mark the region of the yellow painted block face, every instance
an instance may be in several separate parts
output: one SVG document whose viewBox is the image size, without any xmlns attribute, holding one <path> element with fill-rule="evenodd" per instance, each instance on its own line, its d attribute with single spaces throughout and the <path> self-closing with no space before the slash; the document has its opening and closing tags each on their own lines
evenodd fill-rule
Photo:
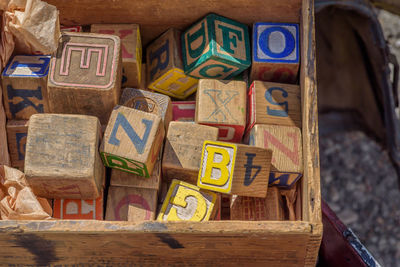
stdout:
<svg viewBox="0 0 400 267">
<path fill-rule="evenodd" d="M 230 193 L 232 185 L 232 180 L 235 162 L 237 147 L 233 144 L 228 144 L 219 142 L 209 141 L 205 141 L 203 145 L 201 164 L 200 168 L 198 181 L 197 185 L 202 188 L 223 193 Z"/>
<path fill-rule="evenodd" d="M 184 74 L 183 70 L 177 68 L 173 68 L 149 85 L 149 88 L 162 93 L 176 98 L 183 99 L 187 97 L 193 93 L 197 90 L 198 79 L 193 78 Z"/>
<path fill-rule="evenodd" d="M 212 192 L 206 192 L 195 186 L 178 180 L 173 180 L 170 187 L 160 212 L 157 219 L 159 221 L 208 221 L 212 213 L 216 199 L 216 194 Z"/>
</svg>

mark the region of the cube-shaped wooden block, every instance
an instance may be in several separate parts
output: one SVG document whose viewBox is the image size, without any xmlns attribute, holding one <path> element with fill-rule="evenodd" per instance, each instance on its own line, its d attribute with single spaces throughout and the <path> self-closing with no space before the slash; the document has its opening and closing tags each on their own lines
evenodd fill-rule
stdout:
<svg viewBox="0 0 400 267">
<path fill-rule="evenodd" d="M 142 58 L 142 46 L 141 42 L 140 29 L 138 24 L 91 24 L 91 32 L 94 33 L 116 35 L 120 38 L 121 42 L 122 66 L 123 70 L 122 79 L 122 87 L 134 87 L 138 88 L 140 85 L 142 77 L 141 78 Z"/>
<path fill-rule="evenodd" d="M 209 14 L 201 20 L 193 25 L 182 34 L 182 51 L 185 73 L 197 78 L 226 79 L 228 80 L 236 76 L 249 67 L 251 63 L 249 34 L 247 26 L 238 22 L 232 20 L 215 14 Z"/>
<path fill-rule="evenodd" d="M 12 58 L 2 72 L 2 85 L 4 97 L 4 106 L 7 118 L 10 119 L 25 120 L 29 119 L 32 114 L 49 112 L 49 109 L 47 93 L 47 81 L 49 70 L 50 60 L 50 56 L 36 55 L 26 55 L 28 56 L 17 55 Z"/>
<path fill-rule="evenodd" d="M 266 197 L 268 186 L 268 178 L 270 170 L 272 151 L 261 148 L 254 149 L 255 147 L 239 144 L 212 141 L 206 140 L 203 145 L 200 169 L 197 184 L 201 188 L 206 189 L 222 193 L 256 197 Z"/>
<path fill-rule="evenodd" d="M 76 25 L 78 26 L 62 26 L 62 24 L 60 28 L 61 32 L 82 32 L 82 26 Z"/>
<path fill-rule="evenodd" d="M 150 89 L 157 91 L 175 98 L 184 99 L 196 91 L 197 87 L 198 79 L 185 75 L 182 61 L 180 47 L 180 31 L 171 28 L 150 44 L 147 48 L 147 59 L 146 57 L 147 65 L 147 84 Z"/>
<path fill-rule="evenodd" d="M 227 82 L 209 79 L 200 79 L 196 102 L 196 106 L 195 119 L 196 123 L 217 127 L 219 128 L 219 140 L 222 141 L 239 143 L 243 136 L 246 124 L 246 84 L 242 81 L 231 81 Z"/>
<path fill-rule="evenodd" d="M 302 114 L 301 113 L 301 102 L 300 100 L 301 94 L 299 85 L 294 85 L 274 83 L 258 81 L 254 81 L 250 87 L 248 95 L 248 110 L 247 131 L 249 131 L 253 128 L 255 124 L 269 124 L 301 127 Z"/>
<path fill-rule="evenodd" d="M 295 83 L 297 80 L 298 72 L 300 61 L 300 56 L 299 25 L 290 23 L 255 23 L 253 26 L 253 48 L 251 74 L 251 80 L 258 80 L 274 82 L 289 83 Z"/>
<path fill-rule="evenodd" d="M 127 221 L 128 219 L 131 221 L 135 221 L 154 220 L 157 206 L 157 190 L 141 188 L 128 187 L 110 186 L 108 192 L 106 214 L 106 220 L 115 221 Z M 130 212 L 130 216 L 128 215 Z"/>
<path fill-rule="evenodd" d="M 103 200 L 103 193 L 101 193 L 99 197 L 96 199 L 85 200 L 81 199 L 54 199 L 53 204 L 53 217 L 57 219 L 65 219 L 70 220 L 68 219 L 91 220 L 103 220 L 104 215 Z"/>
<path fill-rule="evenodd" d="M 7 122 L 6 128 L 7 132 L 8 149 L 10 154 L 11 164 L 12 167 L 20 168 L 22 171 L 24 167 L 25 151 L 28 128 L 28 120 L 11 120 Z"/>
<path fill-rule="evenodd" d="M 195 120 L 195 116 L 196 102 L 194 101 L 175 101 L 177 102 L 172 102 L 172 110 L 173 116 L 172 120 L 175 121 L 190 121 L 194 122 Z"/>
<path fill-rule="evenodd" d="M 157 219 L 159 221 L 208 221 L 212 215 L 217 196 L 216 193 L 201 189 L 198 187 L 182 181 L 177 180 L 173 180 L 167 194 Z"/>
<path fill-rule="evenodd" d="M 162 166 L 163 174 L 164 179 L 170 181 L 174 179 L 185 181 L 189 183 L 196 184 L 200 167 L 200 163 L 203 144 L 205 140 L 211 140 L 216 141 L 218 137 L 218 130 L 217 128 L 204 125 L 200 125 L 189 122 L 177 122 L 171 121 L 165 144 Z"/>
<path fill-rule="evenodd" d="M 62 34 L 57 51 L 52 58 L 48 81 L 48 92 L 50 112 L 54 113 L 73 114 L 81 114 L 97 116 L 102 124 L 107 123 L 111 112 L 114 107 L 118 102 L 120 96 L 121 80 L 121 56 L 120 41 L 119 37 L 111 35 L 87 33 L 78 33 L 68 32 Z"/>
<path fill-rule="evenodd" d="M 125 88 L 122 93 L 120 100 L 120 105 L 150 113 L 160 116 L 164 122 L 164 126 L 167 131 L 169 123 L 172 119 L 172 106 L 170 97 L 165 95 L 144 90 L 137 89 L 131 88 Z"/>
<path fill-rule="evenodd" d="M 165 132 L 161 117 L 153 114 L 122 106 L 116 106 L 112 113 L 104 135 L 100 149 L 100 152 L 105 166 L 127 172 L 146 177 L 150 177 L 162 146 Z"/>
<path fill-rule="evenodd" d="M 35 195 L 47 198 L 82 199 L 96 199 L 101 193 L 104 181 L 104 177 L 105 171 L 100 158 L 98 151 L 100 131 L 100 124 L 98 119 L 92 116 L 78 115 L 54 114 L 34 114 L 29 121 L 28 133 L 25 156 L 25 175 Z"/>
<path fill-rule="evenodd" d="M 302 142 L 301 130 L 296 127 L 256 124 L 251 131 L 249 137 L 249 144 L 255 146 L 265 148 L 272 150 L 271 172 L 269 178 L 269 184 L 285 188 L 288 188 L 294 185 L 301 177 L 303 173 L 303 165 Z"/>
</svg>

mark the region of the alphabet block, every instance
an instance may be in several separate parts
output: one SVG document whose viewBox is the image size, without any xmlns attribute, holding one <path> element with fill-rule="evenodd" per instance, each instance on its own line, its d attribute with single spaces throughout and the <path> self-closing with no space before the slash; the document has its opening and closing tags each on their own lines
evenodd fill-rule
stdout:
<svg viewBox="0 0 400 267">
<path fill-rule="evenodd" d="M 296 83 L 300 60 L 299 24 L 283 23 L 255 23 L 253 26 L 253 49 L 251 73 L 251 80 L 258 80 L 274 82 L 289 83 Z"/>
<path fill-rule="evenodd" d="M 196 184 L 200 166 L 201 153 L 204 140 L 211 140 L 216 141 L 218 137 L 218 128 L 208 126 L 195 124 L 190 122 L 176 122 L 172 121 L 166 138 L 162 166 L 164 177 L 169 181 L 173 179 L 178 179 L 189 183 Z"/>
<path fill-rule="evenodd" d="M 294 85 L 254 81 L 250 87 L 248 98 L 248 108 L 249 106 L 247 131 L 250 131 L 255 124 L 269 124 L 301 127 L 301 123 L 302 115 L 301 116 L 300 88 L 298 85 Z"/>
<path fill-rule="evenodd" d="M 122 106 L 116 106 L 111 115 L 104 136 L 100 149 L 100 152 L 105 166 L 141 176 L 148 177 L 152 176 L 153 168 L 162 146 L 165 132 L 161 117 L 153 114 Z"/>
<path fill-rule="evenodd" d="M 59 219 L 68 219 L 91 220 L 103 220 L 103 193 L 101 193 L 99 197 L 96 199 L 85 200 L 81 199 L 54 199 L 53 206 L 53 217 Z"/>
<path fill-rule="evenodd" d="M 150 189 L 128 187 L 110 186 L 108 192 L 106 212 L 106 220 L 113 221 L 135 221 L 154 220 L 156 211 L 157 203 L 157 191 Z"/>
<path fill-rule="evenodd" d="M 140 85 L 142 77 L 141 78 L 142 60 L 142 48 L 139 25 L 135 24 L 91 24 L 91 32 L 94 33 L 118 35 L 121 41 L 122 65 L 123 72 L 122 77 L 122 87 L 134 87 L 138 88 Z"/>
<path fill-rule="evenodd" d="M 25 175 L 35 195 L 46 198 L 83 199 L 96 199 L 102 190 L 104 179 L 105 170 L 102 164 L 98 150 L 100 131 L 100 125 L 98 119 L 92 116 L 78 115 L 48 114 L 34 114 L 29 121 L 28 133 L 25 156 Z"/>
<path fill-rule="evenodd" d="M 196 102 L 194 101 L 178 101 L 176 102 L 172 102 L 173 121 L 190 121 L 194 122 L 195 118 L 195 114 Z"/>
<path fill-rule="evenodd" d="M 249 67 L 251 63 L 249 34 L 247 26 L 238 22 L 232 20 L 215 14 L 209 14 L 201 20 L 190 27 L 182 36 L 182 51 L 185 73 L 191 76 L 199 78 L 224 79 L 228 80 L 236 76 Z"/>
<path fill-rule="evenodd" d="M 147 47 L 147 83 L 149 88 L 175 98 L 184 99 L 186 98 L 197 90 L 197 86 L 198 80 L 188 76 L 184 73 L 182 59 L 181 60 L 180 41 L 180 31 L 171 28 L 162 35 Z"/>
<path fill-rule="evenodd" d="M 11 59 L 2 73 L 2 85 L 4 97 L 4 106 L 7 118 L 9 119 L 28 120 L 32 114 L 49 112 L 49 109 L 47 93 L 47 78 L 49 70 L 50 56 L 36 55 L 26 55 L 28 56 L 17 55 Z"/>
<path fill-rule="evenodd" d="M 256 197 L 266 197 L 268 186 L 268 177 L 270 169 L 272 151 L 266 149 L 253 147 L 245 145 L 205 140 L 203 145 L 201 162 L 197 185 L 198 187 L 222 193 Z"/>
<path fill-rule="evenodd" d="M 51 113 L 74 114 L 80 114 L 97 116 L 102 124 L 106 124 L 109 118 L 111 111 L 118 102 L 120 96 L 121 78 L 121 63 L 120 40 L 118 36 L 100 34 L 67 32 L 62 34 L 57 51 L 52 58 L 48 81 L 49 108 Z"/>
<path fill-rule="evenodd" d="M 217 196 L 215 193 L 200 189 L 200 188 L 185 182 L 177 180 L 173 180 L 169 189 L 167 195 L 157 219 L 159 221 L 208 221 L 212 215 Z"/>
<path fill-rule="evenodd" d="M 268 193 L 266 198 L 259 198 L 239 196 L 234 195 L 232 198 L 231 207 L 231 220 L 249 220 L 253 221 L 274 220 L 284 220 L 284 216 L 283 207 L 281 201 L 281 197 L 278 188 L 274 187 L 268 188 Z"/>
<path fill-rule="evenodd" d="M 62 26 L 60 27 L 61 31 L 62 32 L 82 32 L 82 26 Z"/>
<path fill-rule="evenodd" d="M 7 132 L 8 148 L 10 153 L 11 165 L 13 167 L 21 168 L 23 170 L 24 166 L 25 152 L 28 128 L 28 120 L 9 120 L 6 126 Z"/>
<path fill-rule="evenodd" d="M 251 131 L 249 137 L 249 144 L 255 146 L 270 149 L 273 151 L 271 170 L 269 177 L 269 184 L 285 188 L 288 188 L 294 185 L 301 177 L 303 172 L 302 141 L 301 132 L 299 128 L 295 127 L 270 125 L 262 125 L 256 124 Z"/>
<path fill-rule="evenodd" d="M 196 102 L 196 110 L 195 119 L 196 123 L 212 126 L 219 128 L 219 139 L 217 140 L 223 141 L 239 143 L 243 136 L 246 124 L 246 84 L 242 81 L 233 81 L 225 82 L 217 80 L 207 79 L 200 79 Z"/>
<path fill-rule="evenodd" d="M 157 115 L 161 117 L 163 121 L 165 129 L 168 130 L 169 123 L 172 119 L 172 106 L 170 97 L 160 94 L 138 89 L 130 88 L 125 88 L 121 96 L 120 100 L 120 104 L 127 107 L 139 110 Z"/>
</svg>

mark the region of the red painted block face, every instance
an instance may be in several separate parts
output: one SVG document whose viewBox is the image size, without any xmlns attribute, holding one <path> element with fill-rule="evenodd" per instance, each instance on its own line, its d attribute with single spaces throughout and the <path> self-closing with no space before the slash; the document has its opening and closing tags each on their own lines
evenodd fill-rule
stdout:
<svg viewBox="0 0 400 267">
<path fill-rule="evenodd" d="M 194 121 L 195 119 L 195 114 L 196 102 L 194 101 L 181 101 L 177 102 L 172 102 L 173 121 Z"/>
<path fill-rule="evenodd" d="M 101 196 L 94 200 L 69 199 L 55 199 L 53 206 L 53 217 L 59 219 L 70 219 L 93 220 L 103 220 L 103 196 L 101 193 Z"/>
<path fill-rule="evenodd" d="M 61 32 L 82 32 L 82 26 L 61 26 Z"/>
</svg>

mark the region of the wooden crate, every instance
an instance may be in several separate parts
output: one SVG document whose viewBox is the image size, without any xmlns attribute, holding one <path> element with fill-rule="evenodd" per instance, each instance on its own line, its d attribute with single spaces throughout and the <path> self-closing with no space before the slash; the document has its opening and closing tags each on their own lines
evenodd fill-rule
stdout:
<svg viewBox="0 0 400 267">
<path fill-rule="evenodd" d="M 182 1 L 176 0 L 163 1 L 159 0 L 72 0 L 68 1 L 48 0 L 60 9 L 61 23 L 65 25 L 85 25 L 95 23 L 140 23 L 144 45 L 170 27 L 184 29 L 210 11 L 249 24 L 259 21 L 286 22 L 301 23 L 301 64 L 300 83 L 302 95 L 302 123 L 304 166 L 304 175 L 302 179 L 302 221 L 257 221 L 253 222 L 227 221 L 213 221 L 201 223 L 181 222 L 145 222 L 141 223 L 96 221 L 0 221 L 0 251 L 1 265 L 19 266 L 34 265 L 84 266 L 97 265 L 118 265 L 122 266 L 143 265 L 208 265 L 310 266 L 315 265 L 322 234 L 318 139 L 317 103 L 313 0 L 215 0 Z"/>
</svg>

